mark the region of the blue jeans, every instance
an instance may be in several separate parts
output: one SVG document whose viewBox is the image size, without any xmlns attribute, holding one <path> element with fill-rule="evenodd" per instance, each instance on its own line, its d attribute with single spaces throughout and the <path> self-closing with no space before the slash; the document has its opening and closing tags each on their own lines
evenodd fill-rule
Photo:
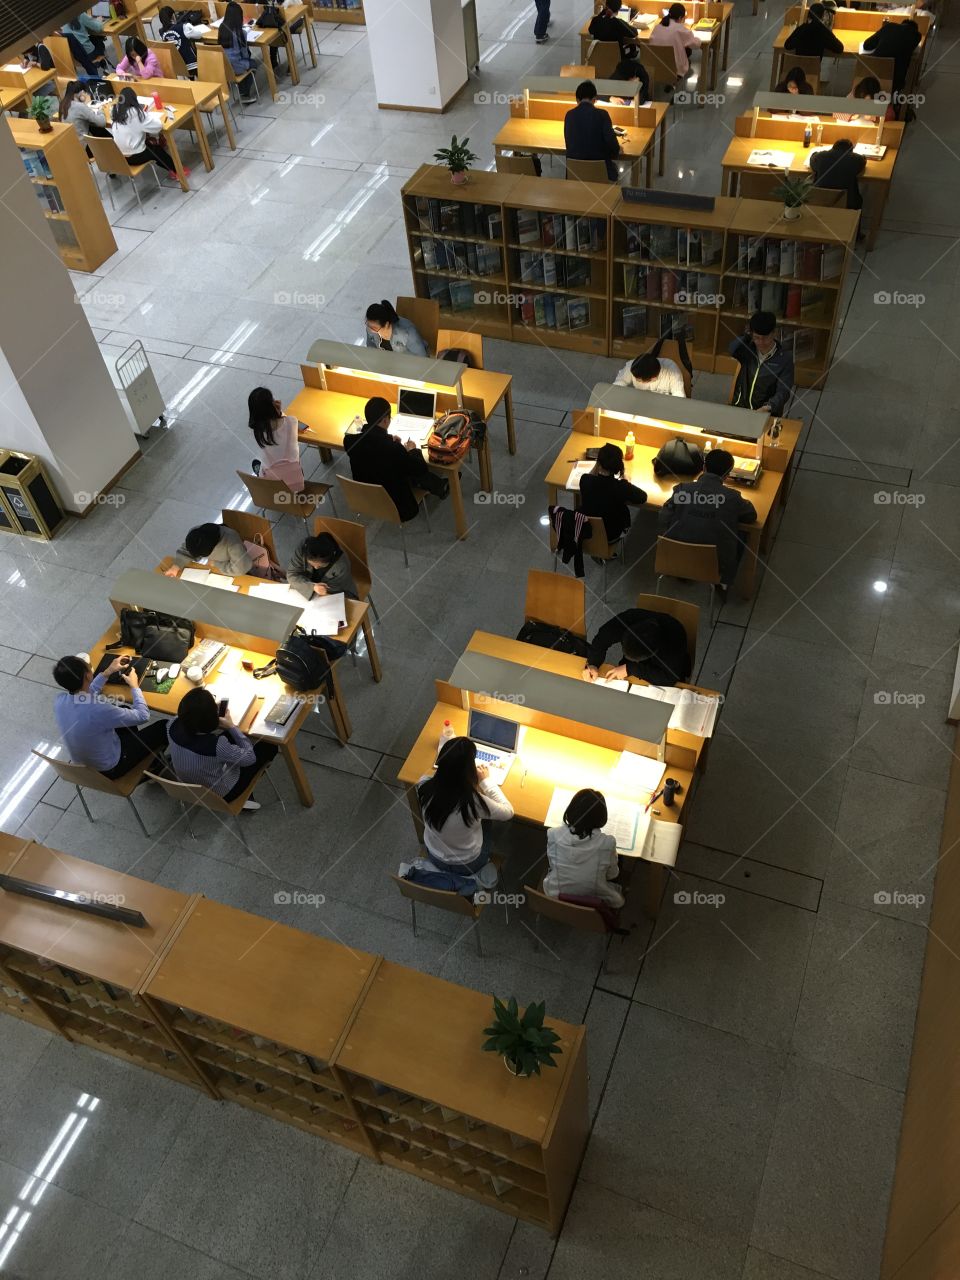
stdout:
<svg viewBox="0 0 960 1280">
<path fill-rule="evenodd" d="M 546 35 L 550 14 L 550 6 L 551 0 L 535 0 L 537 14 L 535 23 L 534 34 L 536 39 L 541 39 Z"/>
</svg>

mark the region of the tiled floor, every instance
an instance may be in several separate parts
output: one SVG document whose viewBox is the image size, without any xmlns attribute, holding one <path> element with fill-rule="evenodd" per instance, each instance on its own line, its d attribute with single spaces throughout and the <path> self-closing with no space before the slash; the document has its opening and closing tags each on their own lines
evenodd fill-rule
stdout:
<svg viewBox="0 0 960 1280">
<path fill-rule="evenodd" d="M 289 399 L 312 338 L 357 339 L 366 303 L 411 290 L 397 196 L 405 177 L 455 130 L 488 162 L 505 109 L 472 98 L 515 91 L 521 76 L 576 60 L 584 5 L 556 0 L 552 43 L 534 46 L 531 8 L 480 0 L 482 76 L 443 119 L 376 110 L 364 31 L 342 28 L 322 34 L 318 72 L 240 120 L 240 151 L 219 150 L 212 176 L 197 166 L 189 196 L 167 188 L 115 216 L 119 252 L 96 278 L 76 277 L 107 360 L 142 338 L 169 406 L 170 429 L 152 435 L 117 495 L 47 546 L 7 541 L 0 548 L 0 693 L 8 717 L 0 748 L 0 828 L 22 830 L 58 848 L 328 935 L 483 990 L 545 1000 L 551 1013 L 588 1024 L 593 1135 L 560 1240 L 249 1112 L 218 1106 L 172 1083 L 4 1018 L 0 1035 L 0 1211 L 4 1221 L 82 1094 L 101 1100 L 73 1148 L 46 1182 L 0 1272 L 25 1279 L 333 1280 L 634 1276 L 638 1280 L 875 1280 L 909 1055 L 949 754 L 943 723 L 960 615 L 960 450 L 956 450 L 960 161 L 942 136 L 957 98 L 960 58 L 951 36 L 939 36 L 876 250 L 855 265 L 837 363 L 824 392 L 798 395 L 805 447 L 768 567 L 754 602 L 733 601 L 700 637 L 699 678 L 727 698 L 669 898 L 654 928 L 640 919 L 605 975 L 592 942 L 551 932 L 539 953 L 516 922 L 491 918 L 482 962 L 447 918 L 427 918 L 418 940 L 387 876 L 412 843 L 396 769 L 471 630 L 517 632 L 527 567 L 545 567 L 542 475 L 573 409 L 611 362 L 491 341 L 487 363 L 513 373 L 520 453 L 507 456 L 502 418 L 492 423 L 495 486 L 525 504 L 471 506 L 471 539 L 454 544 L 446 511 L 408 535 L 412 565 L 406 573 L 394 530 L 372 537 L 385 682 L 375 687 L 363 662 L 342 672 L 355 730 L 350 747 L 338 748 L 320 716 L 300 741 L 318 803 L 245 819 L 252 855 L 211 819 L 195 842 L 182 830 L 145 840 L 123 806 L 92 795 L 95 826 L 28 750 L 55 743 L 50 662 L 91 642 L 109 622 L 108 586 L 123 566 L 153 566 L 193 524 L 239 502 L 235 470 L 250 462 L 244 398 L 257 382 Z M 716 192 L 732 120 L 765 82 L 783 1 L 737 2 L 731 61 L 720 107 L 674 111 L 666 186 Z M 651 589 L 653 521 L 641 511 L 610 607 Z M 509 875 L 520 878 L 538 848 L 529 833 L 508 832 Z M 277 882 L 325 894 L 323 909 L 275 906 Z M 161 796 L 143 796 L 150 829 L 164 831 L 170 818 Z M 919 307 L 877 304 L 880 291 L 924 294 Z M 724 896 L 720 906 L 674 900 L 678 888 Z M 587 566 L 591 624 L 606 614 Z M 695 395 L 721 398 L 719 380 L 697 376 Z"/>
</svg>

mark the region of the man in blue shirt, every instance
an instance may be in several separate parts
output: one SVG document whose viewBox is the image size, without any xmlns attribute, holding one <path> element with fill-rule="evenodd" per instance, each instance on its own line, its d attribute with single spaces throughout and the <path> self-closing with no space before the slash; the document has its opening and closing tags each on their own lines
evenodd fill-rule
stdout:
<svg viewBox="0 0 960 1280">
<path fill-rule="evenodd" d="M 167 724 L 162 719 L 140 730 L 134 726 L 146 723 L 150 713 L 141 691 L 137 674 L 129 659 L 117 658 L 99 675 L 94 676 L 85 657 L 70 655 L 59 660 L 54 667 L 54 679 L 66 691 L 56 696 L 55 712 L 61 735 L 72 761 L 95 769 L 112 779 L 121 778 L 148 756 L 160 754 L 167 746 Z M 132 705 L 118 705 L 102 695 L 102 689 L 109 676 L 118 673 L 132 692 Z"/>
</svg>

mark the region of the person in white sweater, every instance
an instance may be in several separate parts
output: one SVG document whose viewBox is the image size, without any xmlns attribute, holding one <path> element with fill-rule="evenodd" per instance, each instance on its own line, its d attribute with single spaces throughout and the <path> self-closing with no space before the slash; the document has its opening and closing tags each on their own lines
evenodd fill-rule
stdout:
<svg viewBox="0 0 960 1280">
<path fill-rule="evenodd" d="M 622 907 L 625 900 L 620 888 L 613 882 L 620 871 L 614 836 L 602 831 L 608 817 L 605 798 L 600 792 L 584 788 L 573 796 L 563 816 L 563 824 L 549 829 L 547 835 L 547 856 L 549 868 L 543 882 L 543 892 L 554 897 L 567 896 L 599 898 L 617 908 Z"/>
<path fill-rule="evenodd" d="M 492 821 L 508 821 L 514 814 L 513 808 L 500 788 L 489 780 L 486 765 L 476 763 L 476 746 L 470 738 L 451 738 L 440 750 L 433 776 L 425 775 L 417 785 L 424 825 L 424 841 L 430 861 L 443 870 L 464 874 L 476 874 L 489 861 L 492 848 Z"/>
<path fill-rule="evenodd" d="M 260 453 L 261 477 L 282 481 L 291 491 L 298 493 L 304 490 L 304 477 L 301 464 L 298 434 L 299 424 L 296 418 L 284 412 L 281 404 L 266 387 L 257 387 L 248 396 L 249 425 Z"/>
<path fill-rule="evenodd" d="M 679 367 L 674 361 L 646 353 L 625 364 L 616 377 L 614 385 L 629 386 L 642 390 L 671 396 L 686 397 L 686 391 L 683 376 Z"/>
<path fill-rule="evenodd" d="M 154 163 L 164 170 L 168 177 L 178 182 L 174 163 L 162 143 L 162 121 L 155 112 L 146 113 L 138 101 L 136 91 L 128 85 L 121 90 L 112 109 L 110 131 L 119 150 L 131 165 Z M 184 175 L 189 174 L 189 169 L 184 168 Z"/>
</svg>

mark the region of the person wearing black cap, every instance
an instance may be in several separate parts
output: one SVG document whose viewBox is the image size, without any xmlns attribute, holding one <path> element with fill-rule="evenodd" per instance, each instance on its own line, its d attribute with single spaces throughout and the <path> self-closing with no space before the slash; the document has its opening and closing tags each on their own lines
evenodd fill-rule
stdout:
<svg viewBox="0 0 960 1280">
<path fill-rule="evenodd" d="M 751 316 L 746 333 L 730 343 L 729 353 L 740 365 L 732 403 L 738 407 L 758 410 L 777 417 L 782 416 L 792 393 L 794 382 L 794 363 L 792 353 L 785 349 L 775 336 L 776 318 L 771 311 L 758 311 Z"/>
<path fill-rule="evenodd" d="M 564 135 L 566 158 L 570 160 L 605 161 L 608 178 L 612 181 L 616 181 L 618 174 L 614 160 L 620 153 L 620 146 L 609 115 L 605 110 L 596 106 L 597 92 L 593 81 L 588 80 L 580 83 L 576 90 L 577 106 L 566 113 L 564 120 Z"/>
<path fill-rule="evenodd" d="M 694 481 L 678 483 L 661 510 L 659 520 L 659 534 L 677 541 L 717 546 L 722 596 L 733 581 L 746 544 L 739 529 L 739 525 L 755 523 L 756 511 L 753 505 L 736 490 L 723 483 L 734 467 L 734 458 L 727 450 L 714 449 L 706 454 L 703 473 Z"/>
<path fill-rule="evenodd" d="M 449 482 L 430 471 L 421 451 L 410 440 L 405 444 L 389 434 L 391 404 L 383 397 L 374 397 L 367 401 L 364 411 L 365 421 L 359 433 L 346 435 L 344 441 L 354 481 L 383 486 L 395 504 L 402 521 L 406 522 L 416 517 L 419 507 L 413 492 L 413 487 L 421 488 L 440 498 L 446 497 L 449 491 Z"/>
<path fill-rule="evenodd" d="M 621 650 L 620 664 L 608 673 L 608 679 L 622 679 L 631 676 L 659 685 L 673 685 L 687 681 L 692 670 L 685 629 L 677 619 L 667 614 L 639 608 L 631 608 L 613 617 L 600 628 L 588 646 L 587 662 L 582 674 L 584 680 L 595 681 L 610 648 L 619 645 Z"/>
</svg>

